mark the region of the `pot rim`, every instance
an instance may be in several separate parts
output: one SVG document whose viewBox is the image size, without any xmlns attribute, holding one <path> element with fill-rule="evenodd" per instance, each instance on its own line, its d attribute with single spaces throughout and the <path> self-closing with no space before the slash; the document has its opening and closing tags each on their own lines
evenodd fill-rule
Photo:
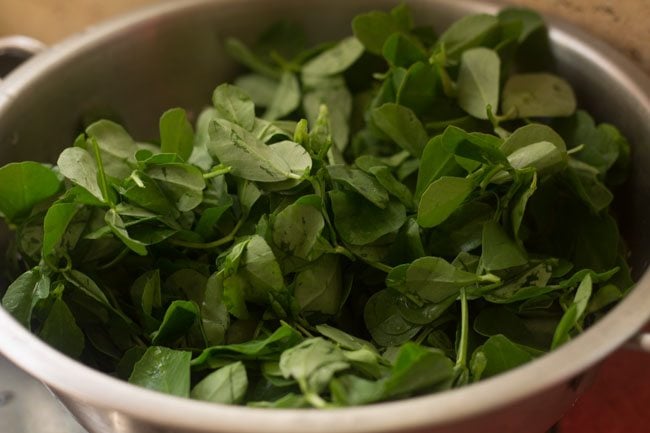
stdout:
<svg viewBox="0 0 650 433">
<path fill-rule="evenodd" d="M 446 424 L 504 407 L 548 389 L 577 375 L 598 362 L 633 336 L 650 319 L 650 272 L 646 272 L 633 289 L 612 311 L 579 337 L 539 359 L 506 373 L 469 386 L 426 396 L 365 406 L 330 410 L 300 409 L 269 410 L 209 403 L 171 396 L 145 389 L 109 376 L 75 361 L 52 348 L 25 329 L 0 307 L 0 352 L 23 369 L 49 386 L 56 392 L 89 405 L 113 410 L 118 424 L 121 413 L 177 429 L 188 428 L 198 431 L 210 431 L 211 426 L 234 433 L 282 433 L 297 431 L 306 433 L 347 432 L 351 433 L 401 431 L 428 426 Z M 79 49 L 98 44 L 112 35 L 148 20 L 214 2 L 214 0 L 192 0 L 157 4 L 91 28 L 56 45 L 22 65 L 0 85 L 0 112 L 33 80 L 41 76 L 54 66 L 74 57 Z M 628 90 L 638 108 L 650 115 L 650 79 L 635 65 L 612 48 L 573 26 L 547 18 L 553 44 L 569 48 L 587 58 L 605 70 Z M 474 0 L 437 0 L 441 7 L 452 6 L 467 11 L 482 11 L 493 13 L 501 6 Z M 219 0 L 225 5 L 239 0 Z"/>
</svg>

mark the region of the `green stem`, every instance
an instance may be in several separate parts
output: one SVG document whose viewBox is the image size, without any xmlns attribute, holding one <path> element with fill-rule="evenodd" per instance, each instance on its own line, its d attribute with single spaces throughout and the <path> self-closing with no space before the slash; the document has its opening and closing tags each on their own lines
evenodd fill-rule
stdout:
<svg viewBox="0 0 650 433">
<path fill-rule="evenodd" d="M 468 302 L 464 287 L 461 291 L 460 302 L 461 300 L 461 331 L 457 353 L 456 367 L 466 367 L 469 331 L 468 321 L 469 323 L 468 310 Z"/>
<path fill-rule="evenodd" d="M 501 281 L 500 277 L 490 273 L 488 273 L 483 275 L 479 276 L 479 280 L 483 282 L 498 283 L 502 282 Z"/>
<path fill-rule="evenodd" d="M 130 250 L 128 247 L 122 250 L 116 257 L 109 262 L 103 265 L 97 267 L 97 270 L 104 270 L 109 268 L 120 262 L 127 255 Z"/>
<path fill-rule="evenodd" d="M 577 153 L 583 150 L 585 146 L 584 144 L 581 144 L 571 149 L 567 150 L 567 154 L 570 155 Z"/>
<path fill-rule="evenodd" d="M 228 166 L 221 165 L 221 164 L 215 167 L 214 167 L 212 171 L 203 174 L 203 178 L 205 179 L 209 179 L 215 177 L 229 173 L 232 169 L 232 167 Z"/>
<path fill-rule="evenodd" d="M 386 273 L 390 273 L 391 272 L 393 268 L 389 266 L 379 262 L 367 261 L 362 259 L 364 262 L 374 268 Z"/>
<path fill-rule="evenodd" d="M 240 219 L 235 226 L 231 232 L 227 235 L 217 240 L 210 242 L 206 243 L 202 243 L 192 242 L 174 239 L 170 239 L 169 241 L 171 244 L 183 247 L 195 249 L 209 249 L 216 248 L 232 241 L 233 241 L 236 234 L 243 224 L 244 220 Z"/>
<path fill-rule="evenodd" d="M 315 336 L 310 332 L 303 326 L 299 323 L 298 322 L 294 322 L 294 326 L 296 327 L 299 332 L 303 333 L 306 337 L 311 338 L 312 338 Z"/>
<path fill-rule="evenodd" d="M 305 398 L 310 404 L 316 408 L 321 409 L 326 408 L 330 405 L 329 404 L 317 394 L 310 392 L 304 393 Z"/>
</svg>

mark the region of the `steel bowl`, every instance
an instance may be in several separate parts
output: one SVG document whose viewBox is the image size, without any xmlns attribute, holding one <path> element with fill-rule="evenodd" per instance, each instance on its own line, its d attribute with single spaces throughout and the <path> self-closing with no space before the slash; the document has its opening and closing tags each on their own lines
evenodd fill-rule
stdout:
<svg viewBox="0 0 650 433">
<path fill-rule="evenodd" d="M 458 433 L 542 433 L 554 424 L 585 389 L 596 366 L 605 356 L 634 338 L 650 317 L 650 274 L 645 272 L 650 258 L 650 178 L 645 173 L 650 164 L 650 80 L 617 51 L 571 26 L 551 20 L 551 39 L 559 73 L 573 83 L 581 105 L 589 108 L 598 119 L 617 124 L 634 145 L 632 178 L 618 200 L 621 226 L 632 253 L 630 260 L 638 284 L 625 300 L 580 337 L 542 358 L 502 375 L 467 387 L 402 401 L 335 410 L 270 410 L 212 404 L 169 396 L 130 385 L 78 363 L 44 344 L 0 308 L 0 352 L 20 367 L 46 384 L 89 431 L 95 433 L 326 433 L 401 432 Z M 250 42 L 268 24 L 282 17 L 301 22 L 314 42 L 350 34 L 349 20 L 358 12 L 389 7 L 393 0 L 189 0 L 159 4 L 92 28 L 46 50 L 10 74 L 0 86 L 0 164 L 20 160 L 54 161 L 60 150 L 71 143 L 85 115 L 119 117 L 134 136 L 142 138 L 154 137 L 159 115 L 171 105 L 196 110 L 209 103 L 209 96 L 216 85 L 232 77 L 237 68 L 223 50 L 223 37 L 233 35 Z M 411 0 L 410 4 L 418 21 L 441 29 L 462 15 L 479 12 L 494 13 L 500 6 L 479 1 Z M 0 249 L 7 242 L 0 237 Z M 650 347 L 647 335 L 642 341 Z"/>
</svg>

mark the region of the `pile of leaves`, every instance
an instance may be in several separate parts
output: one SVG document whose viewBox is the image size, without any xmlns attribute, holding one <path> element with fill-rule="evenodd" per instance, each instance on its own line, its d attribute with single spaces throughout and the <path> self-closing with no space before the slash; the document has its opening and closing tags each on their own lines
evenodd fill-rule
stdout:
<svg viewBox="0 0 650 433">
<path fill-rule="evenodd" d="M 528 10 L 507 9 L 496 15 L 465 16 L 438 36 L 429 27 L 415 27 L 406 5 L 388 12 L 374 11 L 357 16 L 352 22 L 353 36 L 308 48 L 302 29 L 285 21 L 272 26 L 253 47 L 229 38 L 226 49 L 248 70 L 233 82 L 216 87 L 212 106 L 199 113 L 193 127 L 183 109 L 173 108 L 160 117 L 160 139 L 152 142 L 136 142 L 122 126 L 104 119 L 90 124 L 52 166 L 35 162 L 12 163 L 0 168 L 0 211 L 15 235 L 5 268 L 12 283 L 5 291 L 2 304 L 19 322 L 56 348 L 96 368 L 150 389 L 207 401 L 265 407 L 336 407 L 396 399 L 462 386 L 519 366 L 572 339 L 633 287 L 615 220 L 610 216 L 611 188 L 624 182 L 630 152 L 628 142 L 612 124 L 596 124 L 587 112 L 578 110 L 572 86 L 554 74 L 546 27 L 538 15 Z"/>
</svg>

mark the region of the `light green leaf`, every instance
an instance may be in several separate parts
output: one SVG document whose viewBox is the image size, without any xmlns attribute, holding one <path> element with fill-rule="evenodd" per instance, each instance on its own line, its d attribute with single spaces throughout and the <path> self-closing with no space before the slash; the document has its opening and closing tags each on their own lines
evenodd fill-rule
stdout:
<svg viewBox="0 0 650 433">
<path fill-rule="evenodd" d="M 300 200 L 295 203 L 288 206 L 276 215 L 272 222 L 273 240 L 276 246 L 285 251 L 299 258 L 308 259 L 325 225 L 324 219 L 320 209 L 320 198 L 317 196 L 303 196 Z"/>
<path fill-rule="evenodd" d="M 252 131 L 255 121 L 255 107 L 249 96 L 242 90 L 235 86 L 228 84 L 221 84 L 214 90 L 212 98 L 213 104 L 217 112 L 218 116 L 243 128 L 248 131 Z"/>
<path fill-rule="evenodd" d="M 190 397 L 190 366 L 191 352 L 175 350 L 163 347 L 150 346 L 140 360 L 135 363 L 133 371 L 129 378 L 129 382 L 149 389 L 181 397 Z"/>
<path fill-rule="evenodd" d="M 510 76 L 503 89 L 503 113 L 514 111 L 517 118 L 536 117 L 560 117 L 569 116 L 576 111 L 576 99 L 572 88 L 567 81 L 555 75 L 547 73 L 539 73 L 535 74 L 523 74 Z"/>
<path fill-rule="evenodd" d="M 196 167 L 189 164 L 177 163 L 170 164 L 162 164 L 149 167 L 145 172 L 150 178 L 155 180 L 160 188 L 172 201 L 175 205 L 178 211 L 184 212 L 192 210 L 202 203 L 203 199 L 203 191 L 206 186 L 202 172 Z"/>
<path fill-rule="evenodd" d="M 289 72 L 284 72 L 273 97 L 268 106 L 267 110 L 264 114 L 264 119 L 270 120 L 274 120 L 282 118 L 290 114 L 299 107 L 301 99 L 300 87 L 297 79 L 293 73 Z"/>
<path fill-rule="evenodd" d="M 342 370 L 347 369 L 349 365 L 340 349 L 332 343 L 319 337 L 306 340 L 294 347 L 283 352 L 281 356 L 279 365 L 284 377 L 295 379 L 299 384 L 303 393 L 319 393 L 323 391 L 335 373 Z"/>
<path fill-rule="evenodd" d="M 105 201 L 98 182 L 98 173 L 94 158 L 86 150 L 76 147 L 71 147 L 64 150 L 60 155 L 57 162 L 60 172 L 67 178 L 76 184 L 84 188 L 88 191 L 95 197 L 103 203 Z"/>
<path fill-rule="evenodd" d="M 128 176 L 132 170 L 131 163 L 134 162 L 135 154 L 138 150 L 135 142 L 125 129 L 119 124 L 106 120 L 100 120 L 86 128 L 86 133 L 90 138 L 95 140 L 101 152 L 101 158 L 103 167 L 105 172 L 108 176 L 120 179 Z"/>
<path fill-rule="evenodd" d="M 233 123 L 219 119 L 210 123 L 210 140 L 207 150 L 223 164 L 232 167 L 232 173 L 236 176 L 255 181 L 272 182 L 278 182 L 297 176 L 291 172 L 291 168 L 287 162 L 279 153 L 275 152 L 268 146 L 256 138 L 251 133 Z"/>
<path fill-rule="evenodd" d="M 337 44 L 331 48 L 323 52 L 316 57 L 312 59 L 303 66 L 302 71 L 303 75 L 320 76 L 329 76 L 338 74 L 343 72 L 351 66 L 360 57 L 363 52 L 363 46 L 355 37 L 349 37 L 342 40 Z"/>
<path fill-rule="evenodd" d="M 469 114 L 480 119 L 487 119 L 487 105 L 491 107 L 492 111 L 496 112 L 499 101 L 499 86 L 501 62 L 498 55 L 492 50 L 485 48 L 475 48 L 466 51 L 462 54 L 459 75 L 457 83 L 459 106 Z"/>
<path fill-rule="evenodd" d="M 248 379 L 246 373 L 246 369 L 242 362 L 236 362 L 225 366 L 215 371 L 207 376 L 196 385 L 192 390 L 190 396 L 194 399 L 224 404 L 236 404 L 242 401 L 248 387 Z"/>
<path fill-rule="evenodd" d="M 160 119 L 159 125 L 161 144 L 161 151 L 164 153 L 172 153 L 176 154 L 186 161 L 190 156 L 193 150 L 194 134 L 192 127 L 187 118 L 185 110 L 178 108 L 174 108 L 164 112 Z"/>
</svg>

